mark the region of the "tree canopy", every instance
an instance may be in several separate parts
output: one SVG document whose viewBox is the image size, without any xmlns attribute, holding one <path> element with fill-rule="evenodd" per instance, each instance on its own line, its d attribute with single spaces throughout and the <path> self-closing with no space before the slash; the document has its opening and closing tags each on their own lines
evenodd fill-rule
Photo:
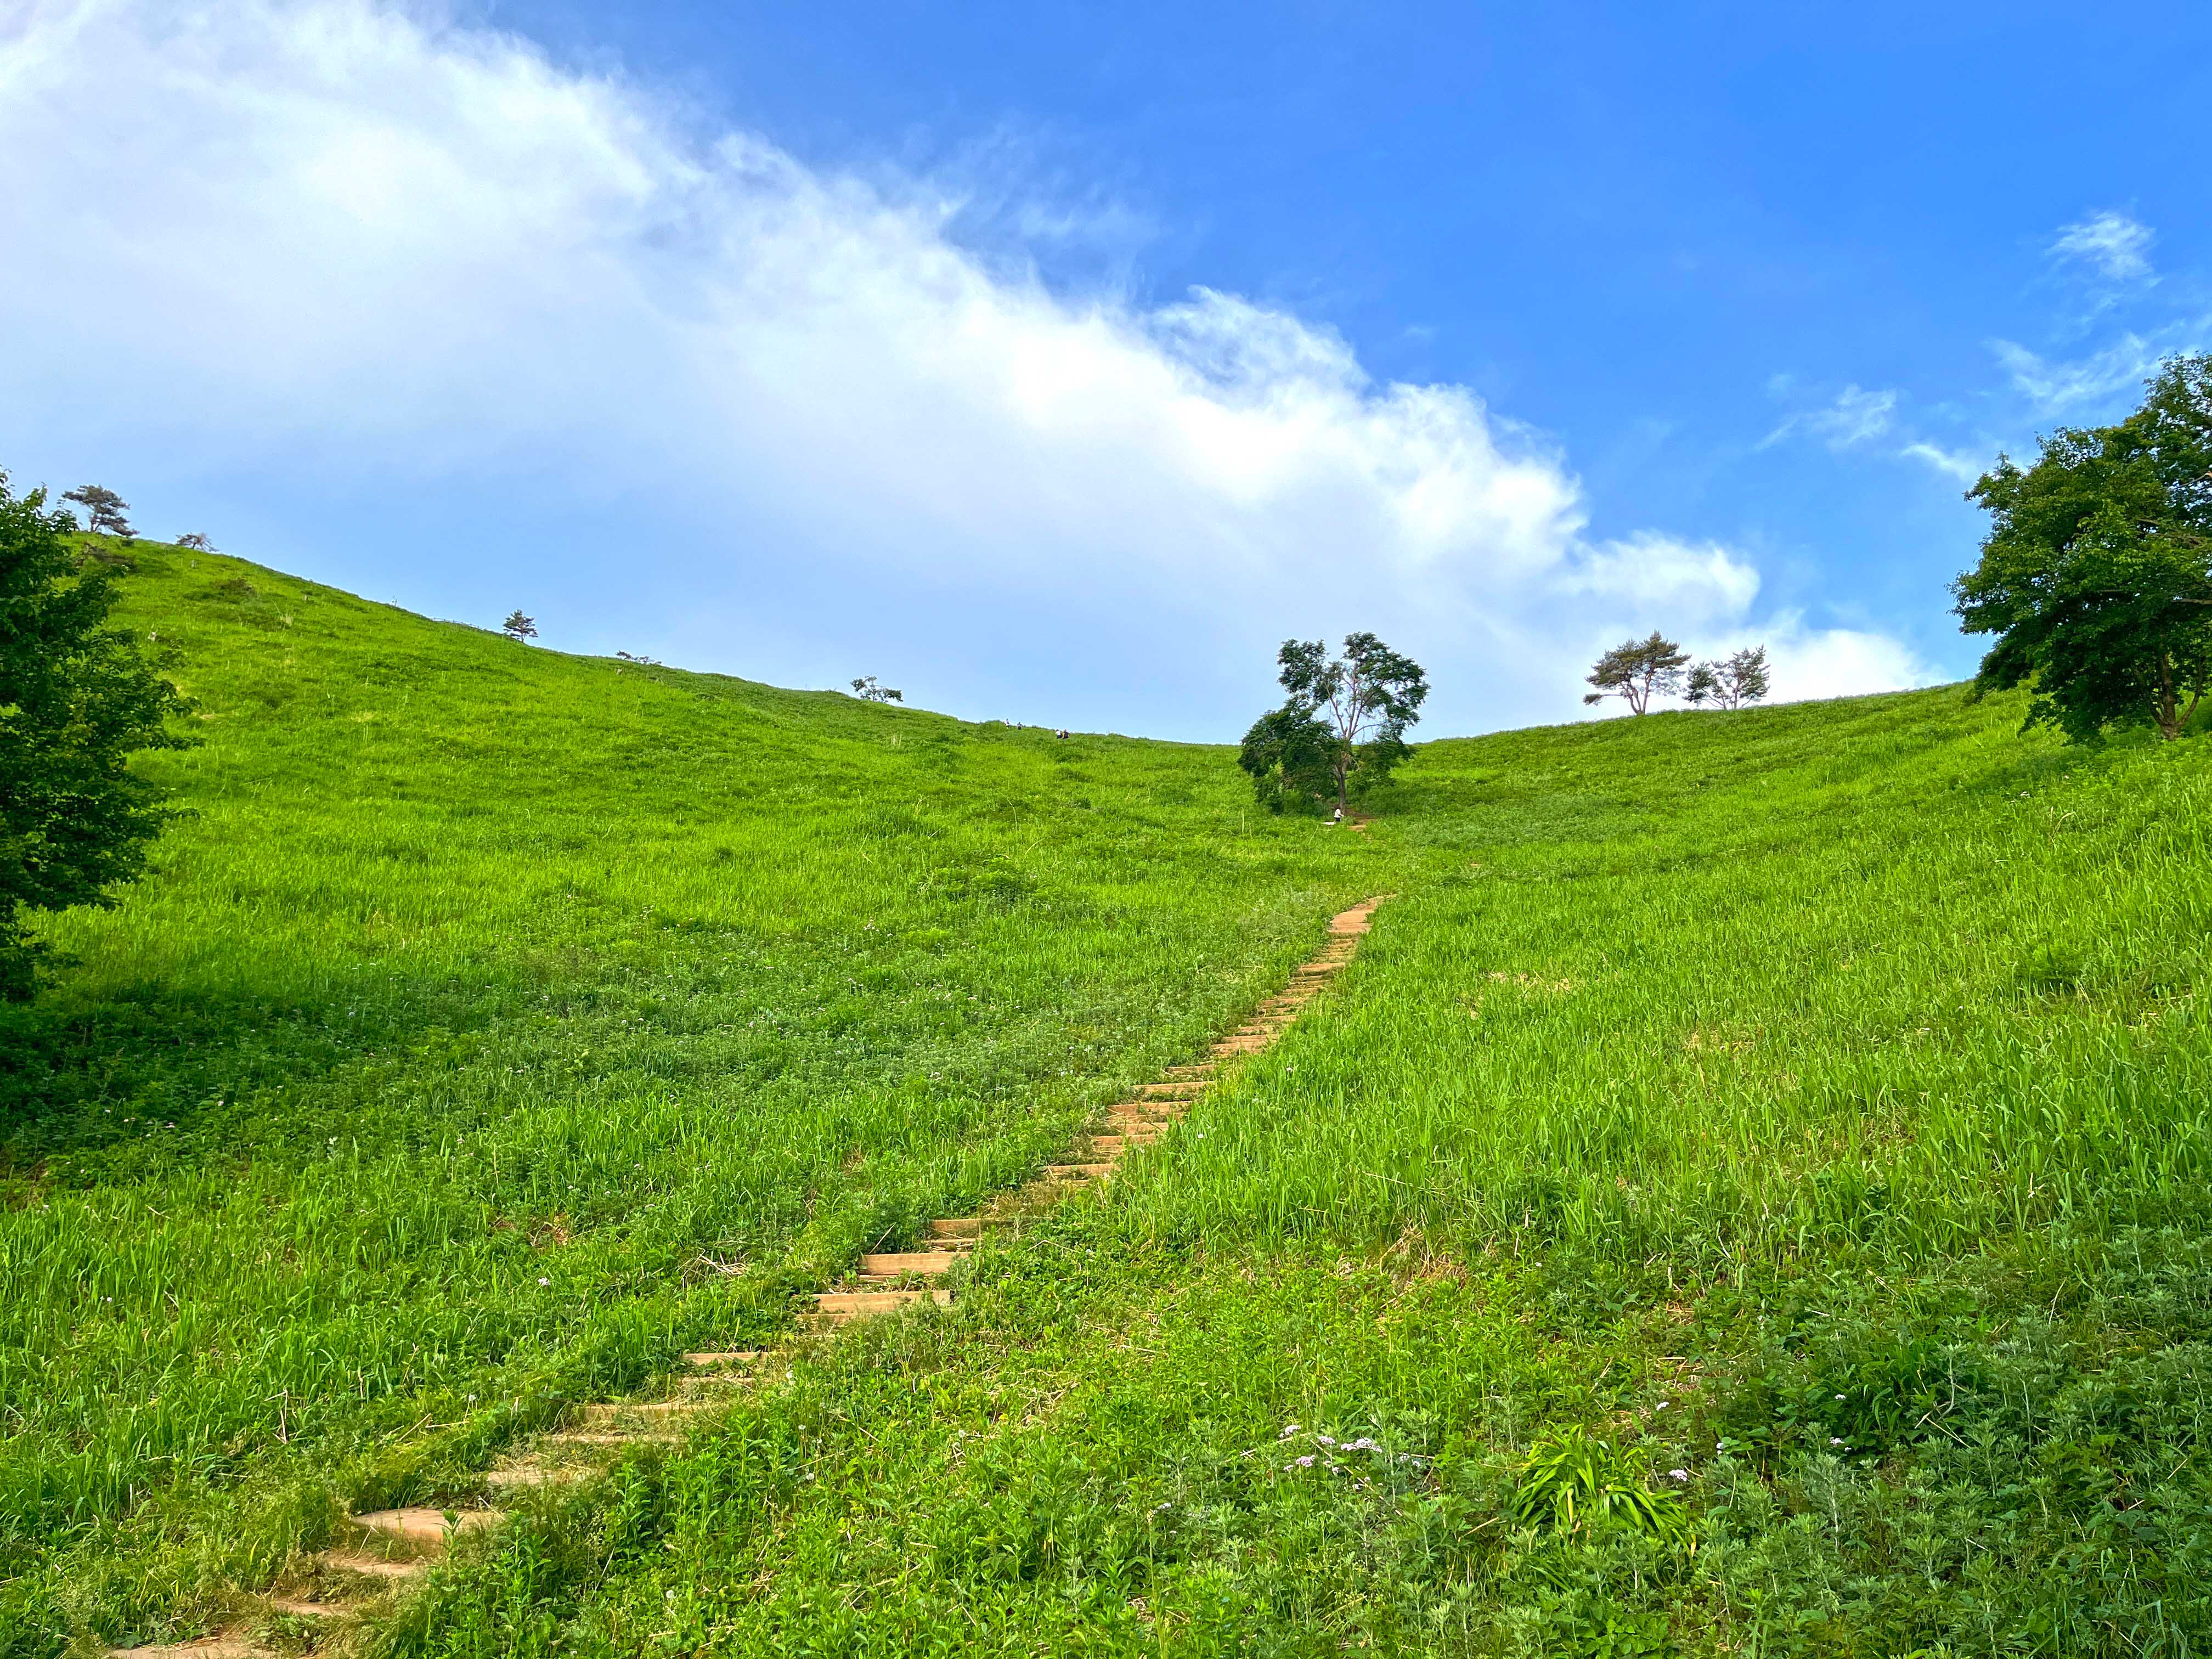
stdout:
<svg viewBox="0 0 2212 1659">
<path fill-rule="evenodd" d="M 1253 777 L 1259 798 L 1277 811 L 1292 800 L 1315 799 L 1333 788 L 1341 808 L 1353 787 L 1364 790 L 1386 781 L 1392 769 L 1411 753 L 1403 733 L 1415 721 L 1429 690 L 1425 673 L 1414 661 L 1392 650 L 1370 632 L 1346 635 L 1341 655 L 1331 659 L 1322 641 L 1286 641 L 1279 650 L 1279 682 L 1286 694 L 1284 705 L 1261 716 L 1245 736 L 1238 764 Z"/>
<path fill-rule="evenodd" d="M 83 507 L 87 518 L 87 528 L 95 533 L 112 535 L 129 542 L 136 534 L 125 518 L 129 505 L 115 491 L 96 484 L 85 484 L 64 494 L 62 500 Z"/>
<path fill-rule="evenodd" d="M 1586 682 L 1599 689 L 1584 696 L 1585 704 L 1597 704 L 1611 696 L 1623 698 L 1636 715 L 1646 714 L 1654 697 L 1680 694 L 1684 685 L 1684 667 L 1690 660 L 1688 654 L 1655 629 L 1647 639 L 1628 641 L 1601 655 Z"/>
<path fill-rule="evenodd" d="M 501 631 L 509 637 L 522 641 L 536 637 L 538 631 L 532 618 L 518 609 L 513 611 L 501 626 Z"/>
<path fill-rule="evenodd" d="M 70 513 L 47 510 L 40 489 L 16 498 L 0 473 L 0 995 L 20 999 L 31 994 L 39 947 L 25 931 L 26 912 L 111 903 L 110 888 L 142 872 L 149 844 L 168 817 L 153 785 L 126 769 L 131 751 L 183 746 L 167 729 L 167 718 L 185 707 L 175 690 L 145 663 L 129 635 L 105 625 L 116 596 L 107 576 L 80 569 Z"/>
<path fill-rule="evenodd" d="M 2039 441 L 2040 457 L 2025 470 L 2002 456 L 1967 495 L 1992 514 L 1978 564 L 1954 584 L 1963 631 L 1998 636 L 1981 664 L 1976 684 L 1983 690 L 2033 686 L 2027 725 L 2052 724 L 2076 742 L 2094 739 L 2110 727 L 2150 725 L 2162 738 L 2178 738 L 2212 678 L 2212 355 L 2170 358 L 2135 414 L 2112 427 L 2060 429 Z"/>
<path fill-rule="evenodd" d="M 1730 710 L 1763 700 L 1770 690 L 1769 664 L 1764 646 L 1742 649 L 1724 659 L 1700 663 L 1690 671 L 1684 696 L 1692 705 L 1712 703 Z"/>
</svg>

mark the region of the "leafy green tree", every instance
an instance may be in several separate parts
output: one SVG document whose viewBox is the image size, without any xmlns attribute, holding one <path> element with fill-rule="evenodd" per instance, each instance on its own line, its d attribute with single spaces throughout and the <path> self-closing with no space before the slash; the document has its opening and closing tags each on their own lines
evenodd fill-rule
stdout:
<svg viewBox="0 0 2212 1659">
<path fill-rule="evenodd" d="M 2062 428 L 2039 441 L 2040 457 L 2025 471 L 2004 456 L 1967 494 L 1992 514 L 1978 564 L 1953 585 L 1963 631 L 1996 635 L 1975 681 L 1978 691 L 2031 684 L 2033 693 L 2025 727 L 2052 724 L 2075 742 L 2094 740 L 2108 728 L 2150 725 L 2164 740 L 2179 737 L 2212 679 L 2212 355 L 2168 359 L 2138 410 L 2122 423 L 2096 428 Z"/>
<path fill-rule="evenodd" d="M 1256 797 L 1273 811 L 1280 812 L 1287 806 L 1302 806 L 1321 798 L 1334 786 L 1332 735 L 1329 727 L 1310 712 L 1286 706 L 1264 713 L 1243 737 L 1238 765 L 1254 778 Z"/>
<path fill-rule="evenodd" d="M 1770 690 L 1769 664 L 1764 646 L 1741 650 L 1723 659 L 1700 663 L 1690 671 L 1684 696 L 1693 706 L 1711 702 L 1730 710 L 1763 700 Z"/>
<path fill-rule="evenodd" d="M 1346 635 L 1341 656 L 1331 659 L 1322 641 L 1285 641 L 1279 652 L 1279 681 L 1287 695 L 1283 707 L 1262 715 L 1247 734 L 1239 764 L 1253 776 L 1259 798 L 1278 810 L 1290 798 L 1305 799 L 1332 787 L 1342 808 L 1354 783 L 1363 791 L 1386 781 L 1392 769 L 1413 751 L 1402 738 L 1430 690 L 1424 672 L 1414 661 L 1393 651 L 1370 632 Z"/>
<path fill-rule="evenodd" d="M 1601 655 L 1586 682 L 1599 689 L 1583 696 L 1584 704 L 1597 704 L 1611 696 L 1624 699 L 1636 715 L 1646 714 L 1654 697 L 1680 694 L 1684 684 L 1684 668 L 1690 659 L 1688 654 L 1655 629 L 1647 639 L 1628 641 Z"/>
<path fill-rule="evenodd" d="M 136 534 L 125 516 L 129 506 L 115 491 L 95 484 L 87 484 L 64 493 L 62 499 L 84 507 L 88 529 L 95 533 L 112 535 L 129 542 Z"/>
<path fill-rule="evenodd" d="M 854 679 L 851 684 L 854 694 L 863 700 L 877 702 L 902 702 L 902 694 L 900 690 L 880 685 L 874 675 Z"/>
<path fill-rule="evenodd" d="M 502 624 L 501 630 L 506 635 L 519 641 L 526 641 L 537 636 L 538 632 L 532 617 L 520 611 L 519 608 L 513 611 Z"/>
<path fill-rule="evenodd" d="M 17 499 L 0 473 L 0 994 L 19 1000 L 31 994 L 40 945 L 27 937 L 25 912 L 112 903 L 109 890 L 143 872 L 148 846 L 169 816 L 154 785 L 127 770 L 131 751 L 184 746 L 167 728 L 167 718 L 186 707 L 173 686 L 148 667 L 128 634 L 105 625 L 116 597 L 109 577 L 95 570 L 78 571 L 70 514 L 46 509 L 42 489 Z"/>
</svg>

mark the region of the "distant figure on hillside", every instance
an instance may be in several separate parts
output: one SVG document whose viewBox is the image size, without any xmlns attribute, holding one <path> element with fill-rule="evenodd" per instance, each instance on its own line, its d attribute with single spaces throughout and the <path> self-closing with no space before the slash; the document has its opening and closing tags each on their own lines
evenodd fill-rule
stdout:
<svg viewBox="0 0 2212 1659">
<path fill-rule="evenodd" d="M 1333 810 L 1332 816 L 1328 827 L 1336 827 L 1343 822 L 1344 817 L 1344 808 L 1340 805 Z"/>
<path fill-rule="evenodd" d="M 1066 729 L 1059 729 L 1056 732 L 1056 738 L 1064 740 L 1069 738 L 1070 733 Z"/>
</svg>

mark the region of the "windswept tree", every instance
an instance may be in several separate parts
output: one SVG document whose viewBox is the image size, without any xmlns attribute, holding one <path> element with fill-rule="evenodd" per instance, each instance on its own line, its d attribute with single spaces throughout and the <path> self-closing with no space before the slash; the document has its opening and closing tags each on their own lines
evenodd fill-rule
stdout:
<svg viewBox="0 0 2212 1659">
<path fill-rule="evenodd" d="M 202 551 L 214 551 L 210 539 L 205 533 L 190 532 L 178 536 L 174 544 L 179 548 Z"/>
<path fill-rule="evenodd" d="M 1353 787 L 1364 791 L 1382 783 L 1412 750 L 1403 740 L 1429 690 L 1424 672 L 1414 661 L 1393 651 L 1370 632 L 1346 635 L 1341 656 L 1331 659 L 1322 641 L 1285 641 L 1279 653 L 1279 681 L 1287 696 L 1282 707 L 1262 715 L 1244 737 L 1239 765 L 1253 776 L 1259 798 L 1278 811 L 1290 799 L 1310 799 L 1332 788 L 1341 808 Z"/>
<path fill-rule="evenodd" d="M 128 633 L 105 625 L 116 598 L 110 576 L 81 566 L 71 514 L 46 508 L 43 490 L 15 498 L 0 473 L 0 995 L 19 1000 L 31 994 L 40 945 L 26 932 L 27 913 L 112 903 L 110 889 L 142 873 L 149 845 L 169 816 L 154 784 L 127 769 L 133 751 L 184 746 L 167 729 L 167 718 L 186 707 L 173 686 L 148 666 Z"/>
<path fill-rule="evenodd" d="M 1655 697 L 1679 695 L 1683 690 L 1685 667 L 1690 659 L 1687 653 L 1655 630 L 1647 639 L 1628 641 L 1601 655 L 1586 681 L 1598 690 L 1584 695 L 1583 702 L 1594 705 L 1614 696 L 1625 700 L 1635 715 L 1645 714 Z"/>
<path fill-rule="evenodd" d="M 1765 647 L 1742 649 L 1723 659 L 1699 663 L 1690 671 L 1684 696 L 1693 706 L 1711 703 L 1729 710 L 1763 700 L 1770 690 L 1769 665 Z"/>
<path fill-rule="evenodd" d="M 851 684 L 854 694 L 862 700 L 876 702 L 902 702 L 902 693 L 899 690 L 881 686 L 874 675 L 854 679 Z"/>
<path fill-rule="evenodd" d="M 517 609 L 502 623 L 501 631 L 508 637 L 521 642 L 537 637 L 538 631 L 532 618 Z"/>
<path fill-rule="evenodd" d="M 86 528 L 95 533 L 111 535 L 127 541 L 134 538 L 136 533 L 125 518 L 129 505 L 115 491 L 96 484 L 87 484 L 63 494 L 62 500 L 83 507 L 87 520 Z"/>
<path fill-rule="evenodd" d="M 1976 678 L 1980 691 L 2028 685 L 2033 692 L 2024 729 L 2049 723 L 2076 742 L 2094 740 L 2108 728 L 2148 725 L 2165 740 L 2179 737 L 2212 680 L 2212 354 L 2172 357 L 2151 382 L 2144 404 L 2124 422 L 2096 428 L 2062 428 L 2039 441 L 2040 457 L 2024 471 L 2002 455 L 1967 495 L 1992 514 L 1978 565 L 1953 585 L 1963 631 L 1997 635 Z"/>
</svg>

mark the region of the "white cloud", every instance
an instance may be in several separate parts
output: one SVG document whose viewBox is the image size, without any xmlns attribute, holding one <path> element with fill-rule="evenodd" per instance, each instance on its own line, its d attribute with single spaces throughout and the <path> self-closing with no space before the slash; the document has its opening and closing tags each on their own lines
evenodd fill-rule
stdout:
<svg viewBox="0 0 2212 1659">
<path fill-rule="evenodd" d="M 1948 450 L 1932 442 L 1917 441 L 1907 444 L 1898 453 L 1903 457 L 1917 459 L 1963 483 L 1974 483 L 1988 470 L 1990 463 L 1978 455 L 1961 451 Z"/>
<path fill-rule="evenodd" d="M 2015 343 L 2002 339 L 1992 342 L 1990 348 L 2014 386 L 2047 416 L 2104 404 L 2120 392 L 2137 386 L 2154 369 L 2160 356 L 2154 344 L 2131 331 L 2100 351 L 2073 362 L 2052 362 Z"/>
<path fill-rule="evenodd" d="M 1799 431 L 1811 434 L 1834 452 L 1856 447 L 1886 434 L 1892 428 L 1899 393 L 1893 390 L 1867 391 L 1854 384 L 1846 386 L 1827 408 L 1790 415 L 1757 447 L 1764 449 Z"/>
<path fill-rule="evenodd" d="M 1751 609 L 1760 583 L 1756 571 L 1717 544 L 1690 544 L 1648 532 L 1593 548 L 1562 574 L 1557 585 L 1562 593 L 1613 604 L 1630 612 L 1666 614 L 1678 629 L 1694 629 L 1733 625 Z"/>
<path fill-rule="evenodd" d="M 744 131 L 703 140 L 649 89 L 559 67 L 523 40 L 353 0 L 178 10 L 118 0 L 33 0 L 0 27 L 0 152 L 10 156 L 11 218 L 47 231 L 0 245 L 0 440 L 52 441 L 167 465 L 325 480 L 332 501 L 434 487 L 634 509 L 635 541 L 603 574 L 685 613 L 738 605 L 774 581 L 956 592 L 940 651 L 978 656 L 1054 605 L 1097 605 L 1133 642 L 1102 653 L 1094 708 L 1140 683 L 1184 688 L 1193 728 L 1218 733 L 1218 668 L 1190 662 L 1189 641 L 1236 649 L 1322 627 L 1373 626 L 1428 654 L 1446 722 L 1495 725 L 1573 708 L 1583 638 L 1595 632 L 1741 626 L 1757 599 L 1757 573 L 1729 551 L 1650 534 L 1591 545 L 1579 485 L 1558 453 L 1460 386 L 1374 383 L 1338 334 L 1279 310 L 1206 289 L 1165 307 L 1054 292 L 1017 252 L 975 253 L 957 236 L 973 201 L 929 179 L 820 171 Z M 1850 390 L 1805 426 L 1838 447 L 1885 430 L 1895 395 Z M 1877 686 L 1893 667 L 1806 636 L 1838 690 L 1856 662 Z M 976 669 L 970 713 L 1000 713 L 1007 688 Z M 1055 236 L 1076 228 L 1027 208 L 993 216 Z M 717 555 L 674 565 L 658 548 L 711 540 Z M 526 567 L 534 550 L 481 554 Z"/>
<path fill-rule="evenodd" d="M 2063 228 L 2051 246 L 2052 256 L 2086 264 L 2104 277 L 2116 281 L 2155 280 L 2147 253 L 2156 238 L 2153 231 L 2128 214 L 2116 210 L 2103 210 Z"/>
<path fill-rule="evenodd" d="M 1808 629 L 1796 613 L 1784 613 L 1771 623 L 1759 640 L 1745 634 L 1741 643 L 1767 643 L 1774 664 L 1772 701 L 1787 702 L 1835 697 L 1868 691 L 1902 690 L 1938 683 L 1943 677 L 1893 637 L 1865 630 Z"/>
</svg>

